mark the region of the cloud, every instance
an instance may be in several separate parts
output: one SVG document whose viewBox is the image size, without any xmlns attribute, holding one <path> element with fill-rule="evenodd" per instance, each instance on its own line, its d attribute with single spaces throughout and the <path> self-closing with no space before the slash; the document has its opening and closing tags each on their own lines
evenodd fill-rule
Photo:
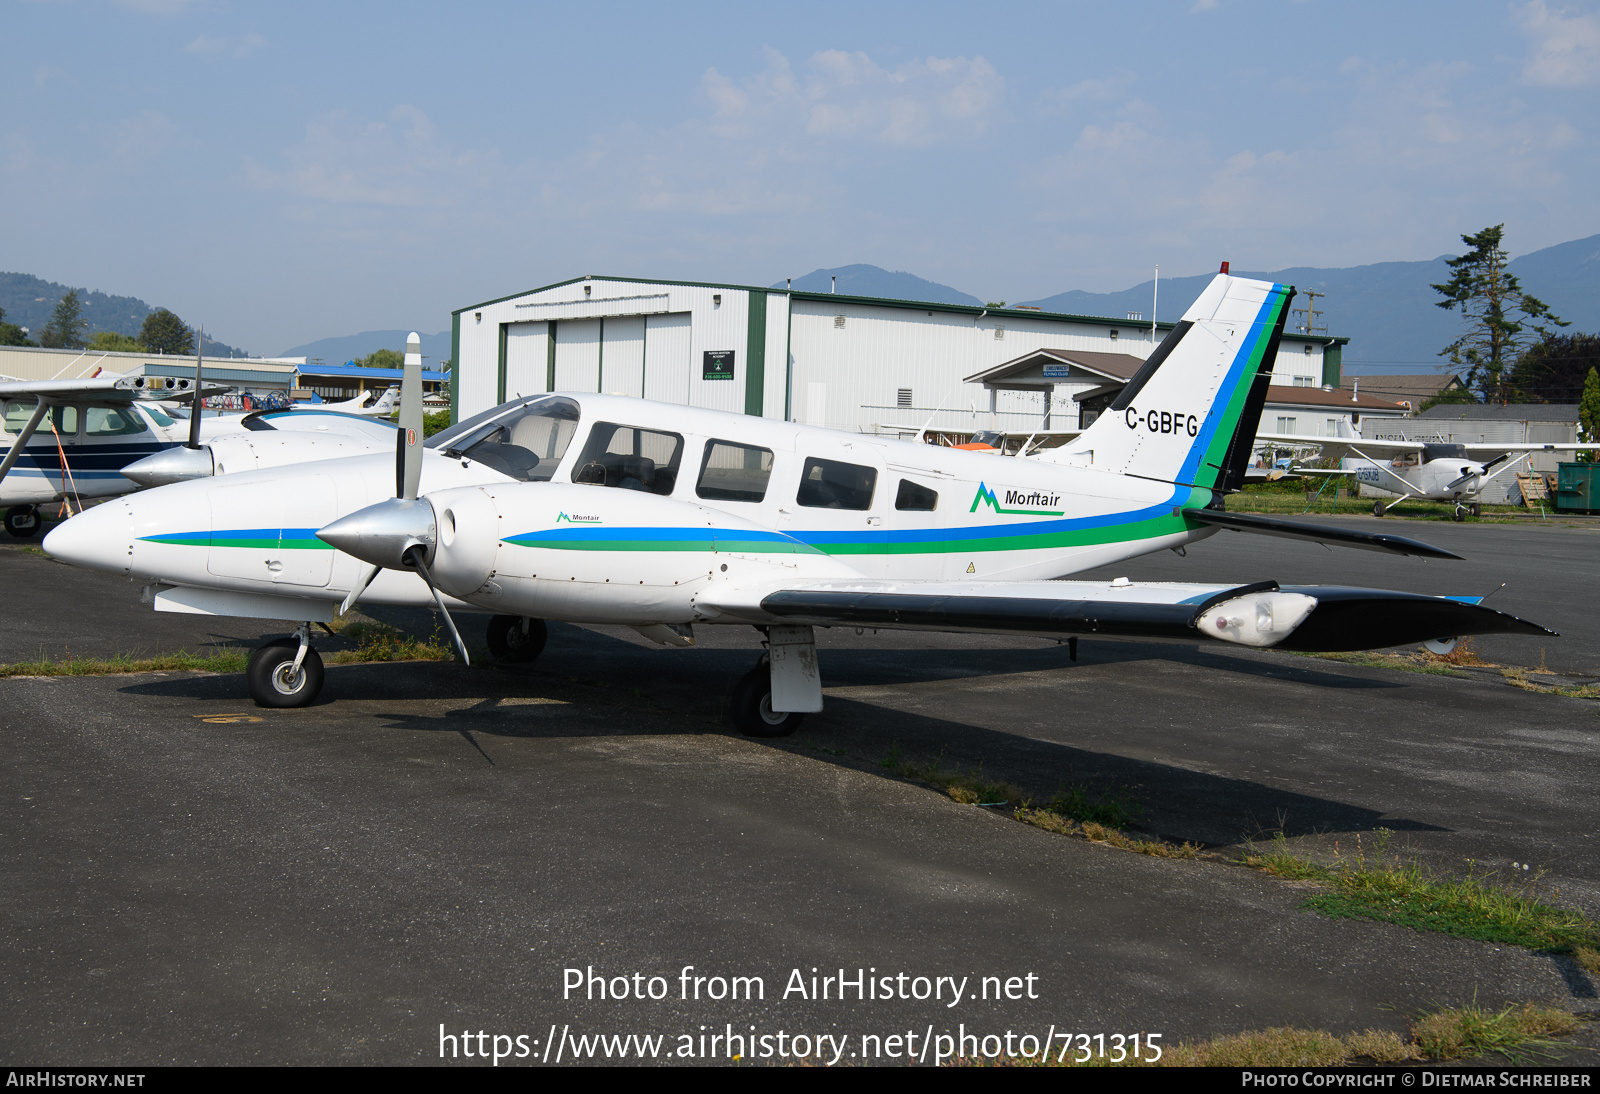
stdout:
<svg viewBox="0 0 1600 1094">
<path fill-rule="evenodd" d="M 1583 86 L 1600 80 L 1600 18 L 1593 14 L 1575 15 L 1548 10 L 1545 0 L 1533 0 L 1519 11 L 1518 20 L 1525 35 L 1534 41 L 1537 50 L 1524 66 L 1524 80 L 1534 84 L 1565 87 Z"/>
<path fill-rule="evenodd" d="M 180 14 L 196 4 L 199 0 L 113 0 L 118 6 L 144 14 L 150 15 L 165 16 Z"/>
<path fill-rule="evenodd" d="M 717 130 L 728 136 L 764 130 L 823 139 L 901 147 L 924 147 L 980 133 L 996 119 L 1004 94 L 1004 80 L 984 57 L 927 58 L 908 62 L 892 70 L 884 69 L 863 52 L 828 50 L 812 54 L 804 76 L 797 76 L 786 56 L 768 47 L 766 69 L 757 75 L 738 82 L 710 68 L 702 78 L 702 90 L 714 107 Z"/>
<path fill-rule="evenodd" d="M 425 113 L 412 105 L 396 105 L 385 121 L 362 121 L 341 110 L 323 115 L 306 125 L 305 140 L 282 153 L 287 166 L 277 172 L 252 161 L 247 162 L 248 177 L 260 189 L 285 193 L 320 204 L 404 207 L 443 207 L 453 205 L 466 193 L 479 186 L 495 165 L 492 155 L 456 152 L 439 134 Z"/>
<path fill-rule="evenodd" d="M 1196 0 L 1196 2 L 1190 10 L 1191 14 L 1218 10 L 1220 6 L 1219 0 Z"/>
<path fill-rule="evenodd" d="M 202 34 L 182 48 L 184 52 L 213 55 L 219 55 L 230 51 L 235 58 L 242 58 L 267 44 L 267 40 L 260 34 L 252 33 L 235 40 L 229 37 L 215 37 Z"/>
<path fill-rule="evenodd" d="M 180 128 L 162 113 L 146 110 L 136 116 L 124 119 L 115 126 L 112 135 L 112 157 L 121 168 L 130 168 L 167 161 L 181 137 Z"/>
</svg>

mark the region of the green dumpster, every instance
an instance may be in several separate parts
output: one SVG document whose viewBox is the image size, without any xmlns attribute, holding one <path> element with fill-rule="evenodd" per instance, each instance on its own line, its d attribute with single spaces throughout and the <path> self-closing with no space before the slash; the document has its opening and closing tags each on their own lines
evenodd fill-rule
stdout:
<svg viewBox="0 0 1600 1094">
<path fill-rule="evenodd" d="M 1558 464 L 1558 479 L 1554 508 L 1561 511 L 1600 511 L 1600 463 L 1563 462 Z"/>
</svg>

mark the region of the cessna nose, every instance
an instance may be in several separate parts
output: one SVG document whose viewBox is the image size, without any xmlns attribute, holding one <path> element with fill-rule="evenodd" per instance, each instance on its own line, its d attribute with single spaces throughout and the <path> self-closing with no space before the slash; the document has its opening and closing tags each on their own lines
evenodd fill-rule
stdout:
<svg viewBox="0 0 1600 1094">
<path fill-rule="evenodd" d="M 214 475 L 213 455 L 208 445 L 193 449 L 181 446 L 166 449 L 126 465 L 120 473 L 143 487 L 155 487 Z"/>
<path fill-rule="evenodd" d="M 376 566 L 399 569 L 411 569 L 404 556 L 412 547 L 423 547 L 425 563 L 432 561 L 436 539 L 436 523 L 433 508 L 427 501 L 392 498 L 343 517 L 318 531 L 317 536 L 337 549 Z"/>
</svg>

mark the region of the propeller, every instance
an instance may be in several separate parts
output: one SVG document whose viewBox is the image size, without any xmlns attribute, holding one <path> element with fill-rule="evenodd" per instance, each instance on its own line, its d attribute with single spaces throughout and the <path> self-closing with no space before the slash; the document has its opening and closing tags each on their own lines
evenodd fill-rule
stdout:
<svg viewBox="0 0 1600 1094">
<path fill-rule="evenodd" d="M 402 377 L 400 417 L 396 443 L 396 496 L 343 518 L 318 531 L 318 538 L 370 564 L 367 572 L 341 605 L 340 615 L 350 611 L 383 567 L 413 570 L 425 581 L 448 627 L 462 661 L 470 666 L 468 652 L 431 576 L 426 560 L 437 540 L 432 505 L 418 498 L 421 472 L 423 424 L 420 339 L 414 331 L 408 336 Z"/>
<path fill-rule="evenodd" d="M 196 326 L 196 362 L 194 392 L 190 410 L 189 435 L 185 448 L 198 451 L 199 447 L 202 413 L 201 393 L 203 389 L 202 377 L 203 345 L 203 326 Z"/>
</svg>

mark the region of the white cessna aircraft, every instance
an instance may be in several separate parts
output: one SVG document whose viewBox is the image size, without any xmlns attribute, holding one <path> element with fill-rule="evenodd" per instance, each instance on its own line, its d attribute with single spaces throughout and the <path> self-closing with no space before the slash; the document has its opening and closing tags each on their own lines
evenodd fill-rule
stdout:
<svg viewBox="0 0 1600 1094">
<path fill-rule="evenodd" d="M 1398 496 L 1391 502 L 1375 501 L 1373 515 L 1381 517 L 1399 503 L 1414 498 L 1454 504 L 1453 520 L 1460 521 L 1465 515 L 1480 516 L 1482 490 L 1490 481 L 1521 463 L 1535 452 L 1575 452 L 1597 446 L 1568 443 L 1465 443 L 1415 440 L 1366 440 L 1356 434 L 1345 420 L 1339 420 L 1337 437 L 1322 438 L 1285 434 L 1259 434 L 1255 440 L 1282 446 L 1318 446 L 1322 457 L 1341 460 L 1341 467 L 1330 469 L 1293 467 L 1294 474 L 1317 476 L 1354 476 L 1362 490 Z"/>
<path fill-rule="evenodd" d="M 823 702 L 812 628 L 835 625 L 978 632 L 1210 641 L 1299 650 L 1359 650 L 1494 631 L 1546 635 L 1546 629 L 1461 599 L 1341 587 L 1056 580 L 1077 571 L 1197 541 L 1226 528 L 1433 557 L 1459 557 L 1413 540 L 1222 512 L 1222 496 L 1242 479 L 1293 288 L 1219 274 L 1104 416 L 1068 446 L 1013 459 L 595 393 L 519 398 L 465 421 L 421 444 L 420 345 L 408 341 L 397 451 L 186 481 L 110 502 L 61 524 L 44 543 L 62 561 L 142 578 L 157 610 L 299 621 L 298 635 L 258 647 L 247 669 L 249 694 L 265 707 L 308 704 L 324 681 L 309 626 L 365 602 L 438 605 L 466 661 L 449 606 L 492 611 L 491 648 L 525 661 L 543 649 L 546 620 L 625 624 L 666 645 L 690 645 L 695 624 L 757 626 L 768 649 L 734 689 L 734 722 L 749 735 L 785 736 Z"/>
<path fill-rule="evenodd" d="M 327 411 L 366 416 L 387 417 L 393 413 L 396 401 L 399 395 L 399 385 L 390 385 L 375 403 L 367 406 L 367 401 L 371 396 L 371 392 L 363 392 L 355 398 L 336 403 L 294 403 L 289 409 L 300 411 Z"/>
</svg>

